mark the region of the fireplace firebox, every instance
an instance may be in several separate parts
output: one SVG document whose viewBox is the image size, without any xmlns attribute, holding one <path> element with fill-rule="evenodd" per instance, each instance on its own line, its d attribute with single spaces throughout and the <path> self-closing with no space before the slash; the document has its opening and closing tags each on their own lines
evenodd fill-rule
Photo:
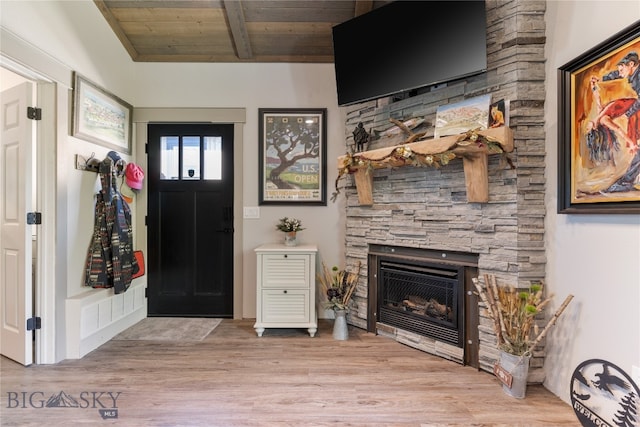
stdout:
<svg viewBox="0 0 640 427">
<path fill-rule="evenodd" d="M 461 279 L 464 275 L 462 267 L 457 267 L 412 261 L 411 262 L 382 259 L 379 266 L 378 307 L 378 320 L 383 323 L 462 347 L 462 300 L 458 297 L 461 292 Z"/>
<path fill-rule="evenodd" d="M 477 309 L 477 298 L 473 290 L 472 278 L 477 276 L 477 255 L 473 254 L 371 244 L 369 248 L 368 261 L 368 310 L 367 331 L 377 333 L 379 326 L 389 327 L 419 335 L 437 342 L 445 343 L 462 349 L 463 363 L 476 366 L 478 362 L 477 335 L 478 316 Z"/>
</svg>

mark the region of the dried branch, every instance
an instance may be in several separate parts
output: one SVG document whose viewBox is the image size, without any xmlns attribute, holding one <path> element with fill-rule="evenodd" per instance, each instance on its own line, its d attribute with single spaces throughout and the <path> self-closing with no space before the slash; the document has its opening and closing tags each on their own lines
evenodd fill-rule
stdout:
<svg viewBox="0 0 640 427">
<path fill-rule="evenodd" d="M 544 337 L 548 331 L 556 322 L 559 317 L 574 297 L 574 296 L 570 294 L 566 297 L 564 301 L 549 321 L 548 323 L 542 331 L 532 343 L 530 349 L 533 350 L 539 343 Z"/>
<path fill-rule="evenodd" d="M 490 303 L 492 307 L 493 312 L 497 314 L 497 319 L 499 327 L 499 331 L 497 334 L 498 345 L 502 345 L 505 341 L 506 327 L 502 314 L 503 308 L 500 302 L 497 284 L 495 280 L 495 276 L 491 275 L 485 274 L 485 283 Z"/>
<path fill-rule="evenodd" d="M 494 332 L 498 338 L 500 343 L 501 337 L 501 328 L 498 315 L 494 312 L 492 304 L 488 300 L 487 292 L 485 290 L 479 283 L 477 277 L 472 279 L 474 285 L 476 288 L 481 299 L 484 303 L 486 307 L 487 311 L 493 322 L 493 326 Z"/>
<path fill-rule="evenodd" d="M 359 260 L 357 268 L 356 273 L 348 273 L 347 283 L 347 289 L 343 298 L 343 305 L 347 306 L 357 285 L 357 279 L 359 276 L 361 266 L 361 262 Z"/>
</svg>

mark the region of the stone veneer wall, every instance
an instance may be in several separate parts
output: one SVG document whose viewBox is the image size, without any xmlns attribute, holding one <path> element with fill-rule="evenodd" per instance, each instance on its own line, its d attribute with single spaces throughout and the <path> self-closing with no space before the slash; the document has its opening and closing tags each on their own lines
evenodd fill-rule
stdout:
<svg viewBox="0 0 640 427">
<path fill-rule="evenodd" d="M 433 125 L 437 106 L 491 93 L 493 101 L 504 99 L 510 101 L 509 125 L 514 132 L 515 151 L 509 154 L 516 168 L 510 169 L 501 163 L 501 156 L 495 155 L 489 157 L 489 203 L 467 203 L 462 161 L 457 159 L 439 169 L 427 167 L 409 167 L 375 170 L 374 176 L 373 206 L 359 206 L 353 176 L 341 181 L 345 187 L 339 197 L 346 197 L 346 264 L 351 267 L 361 260 L 363 267 L 350 318 L 352 325 L 366 328 L 367 306 L 367 256 L 369 243 L 477 253 L 479 257 L 479 279 L 486 273 L 495 274 L 499 283 L 527 286 L 531 281 L 545 278 L 544 216 L 545 167 L 544 92 L 545 0 L 486 0 L 488 69 L 485 74 L 449 84 L 445 87 L 395 102 L 383 99 L 347 107 L 345 140 L 347 148 L 353 145 L 352 131 L 360 121 L 368 129 L 382 130 L 390 126 L 389 119 L 405 120 L 411 117 L 424 117 Z M 481 369 L 491 371 L 498 354 L 490 321 L 481 309 L 479 355 Z M 457 360 L 461 358 L 449 349 L 438 351 L 438 343 L 427 342 L 421 337 L 397 337 L 398 341 Z M 537 351 L 531 363 L 530 382 L 542 382 L 543 351 Z M 433 136 L 433 127 L 429 127 L 429 135 Z M 422 54 L 429 55 L 427 46 Z"/>
</svg>

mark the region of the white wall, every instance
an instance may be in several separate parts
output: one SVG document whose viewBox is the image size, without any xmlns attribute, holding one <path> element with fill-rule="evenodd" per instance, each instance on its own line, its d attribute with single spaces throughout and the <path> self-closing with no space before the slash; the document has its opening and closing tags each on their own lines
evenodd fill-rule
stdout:
<svg viewBox="0 0 640 427">
<path fill-rule="evenodd" d="M 546 56 L 546 109 L 545 114 L 547 138 L 546 244 L 547 248 L 547 282 L 556 294 L 555 305 L 559 305 L 567 294 L 574 294 L 575 298 L 548 339 L 546 368 L 547 373 L 546 386 L 565 401 L 570 402 L 569 389 L 571 375 L 578 364 L 588 359 L 598 358 L 610 361 L 631 375 L 633 365 L 640 367 L 640 215 L 557 215 L 557 150 L 558 138 L 557 101 L 557 69 L 636 21 L 640 18 L 640 1 L 579 1 L 548 1 L 546 15 L 547 33 Z"/>
<path fill-rule="evenodd" d="M 306 229 L 299 234 L 299 240 L 304 243 L 318 243 L 320 258 L 330 265 L 340 264 L 344 254 L 344 244 L 343 197 L 334 203 L 329 200 L 334 188 L 333 184 L 337 173 L 337 157 L 344 153 L 344 114 L 337 106 L 337 100 L 333 64 L 166 64 L 136 63 L 134 104 L 139 107 L 246 107 L 246 122 L 244 130 L 243 177 L 243 206 L 258 206 L 258 108 L 327 108 L 327 201 L 327 206 L 260 206 L 260 218 L 243 220 L 243 251 L 244 255 L 243 282 L 243 318 L 255 318 L 255 289 L 256 265 L 254 249 L 262 243 L 283 240 L 282 233 L 276 230 L 275 225 L 278 219 L 284 216 L 291 216 L 301 219 Z"/>
<path fill-rule="evenodd" d="M 47 1 L 29 0 L 2 0 L 0 4 L 0 22 L 3 28 L 18 36 L 23 40 L 46 53 L 69 69 L 77 71 L 107 88 L 125 100 L 133 85 L 130 77 L 133 69 L 133 64 L 125 50 L 118 42 L 112 30 L 95 5 L 92 0 L 51 0 Z M 62 83 L 71 85 L 71 75 L 68 81 Z"/>
</svg>

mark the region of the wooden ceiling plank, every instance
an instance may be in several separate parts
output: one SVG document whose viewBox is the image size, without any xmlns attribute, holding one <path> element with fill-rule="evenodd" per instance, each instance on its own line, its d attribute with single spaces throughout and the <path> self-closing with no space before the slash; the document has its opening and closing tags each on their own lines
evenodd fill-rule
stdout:
<svg viewBox="0 0 640 427">
<path fill-rule="evenodd" d="M 329 63 L 333 62 L 333 56 L 290 55 L 286 56 L 256 56 L 249 60 L 239 60 L 235 53 L 228 56 L 208 55 L 176 55 L 172 54 L 166 55 L 140 55 L 137 62 L 171 62 L 175 63 L 186 62 L 201 62 L 205 63 L 214 62 L 225 62 L 232 63 L 236 62 L 257 63 L 277 63 L 281 62 L 292 63 Z"/>
<path fill-rule="evenodd" d="M 179 38 L 171 37 L 163 37 L 159 38 L 152 36 L 137 36 L 131 39 L 135 44 L 140 54 L 144 53 L 148 53 L 154 49 L 162 49 L 168 46 L 175 48 L 176 47 L 192 46 L 194 49 L 201 48 L 205 48 L 211 46 L 215 46 L 217 49 L 224 50 L 231 52 L 235 52 L 233 45 L 228 39 L 216 38 L 192 37 L 183 37 Z"/>
<path fill-rule="evenodd" d="M 237 54 L 240 59 L 249 59 L 253 56 L 251 44 L 245 23 L 242 1 L 238 0 L 224 0 L 224 5 L 228 22 L 231 32 L 233 41 Z"/>
<path fill-rule="evenodd" d="M 342 0 L 334 1 L 328 1 L 318 0 L 310 1 L 306 0 L 298 1 L 289 0 L 283 1 L 257 1 L 245 0 L 245 18 L 247 22 L 329 22 L 336 24 L 347 20 L 353 17 L 353 1 L 346 1 Z"/>
<path fill-rule="evenodd" d="M 322 48 L 327 49 L 327 54 L 331 54 L 333 50 L 333 43 L 325 37 L 312 36 L 306 37 L 296 37 L 295 39 L 287 36 L 276 35 L 254 37 L 251 41 L 256 55 L 259 51 L 263 51 L 270 46 L 274 49 L 287 49 L 289 52 L 296 51 L 306 52 L 306 48 Z"/>
<path fill-rule="evenodd" d="M 299 35 L 312 34 L 331 36 L 333 26 L 331 23 L 305 22 L 273 22 L 251 23 L 247 22 L 247 29 L 251 35 L 260 34 L 283 34 L 295 37 Z"/>
<path fill-rule="evenodd" d="M 316 9 L 320 8 L 336 10 L 353 10 L 353 2 L 344 0 L 315 0 L 311 1 L 307 0 L 243 0 L 246 7 L 272 9 Z"/>
<path fill-rule="evenodd" d="M 296 63 L 333 63 L 333 55 L 320 55 L 316 56 L 312 55 L 302 55 L 296 54 L 294 55 L 265 55 L 255 56 L 255 62 L 270 62 L 275 63 L 279 62 Z"/>
<path fill-rule="evenodd" d="M 133 45 L 129 40 L 128 36 L 121 28 L 118 20 L 111 13 L 109 8 L 103 0 L 94 0 L 94 3 L 98 8 L 122 44 L 125 49 L 133 60 L 136 61 L 138 57 L 138 53 Z"/>
<path fill-rule="evenodd" d="M 147 49 L 140 49 L 140 56 L 157 55 L 155 56 L 173 55 L 177 57 L 185 55 L 196 56 L 198 55 L 212 57 L 229 57 L 233 58 L 236 52 L 232 49 L 221 49 L 214 46 L 203 46 L 181 45 L 179 46 L 166 46 L 162 48 Z M 231 62 L 237 62 L 237 58 L 231 60 Z"/>
<path fill-rule="evenodd" d="M 183 9 L 192 8 L 217 8 L 222 9 L 222 5 L 221 0 L 104 0 L 105 5 L 111 9 L 118 8 L 128 8 L 132 9 L 149 8 L 155 9 L 170 8 L 179 8 Z"/>
<path fill-rule="evenodd" d="M 356 17 L 368 12 L 372 10 L 373 6 L 373 0 L 355 0 L 355 6 L 354 17 Z"/>
<path fill-rule="evenodd" d="M 275 49 L 268 47 L 264 50 L 258 50 L 257 47 L 254 53 L 254 58 L 262 58 L 269 57 L 273 58 L 278 57 L 293 57 L 290 50 L 282 49 Z M 318 57 L 333 58 L 332 52 L 327 52 L 326 49 L 316 49 L 308 48 L 304 56 L 309 57 Z M 299 51 L 297 51 L 296 55 L 302 56 L 304 55 L 299 55 Z M 294 62 L 306 62 L 304 61 L 291 61 Z M 333 60 L 330 60 L 326 62 L 333 62 Z"/>
<path fill-rule="evenodd" d="M 195 22 L 204 23 L 211 22 L 226 25 L 225 17 L 225 13 L 223 9 L 199 8 L 186 9 L 178 8 L 166 8 L 158 9 L 142 8 L 138 9 L 128 8 L 114 8 L 110 10 L 113 16 L 122 23 L 129 22 L 175 22 L 186 23 Z"/>
<path fill-rule="evenodd" d="M 123 23 L 122 28 L 128 36 L 130 38 L 141 35 L 155 35 L 159 37 L 178 37 L 186 35 L 193 35 L 205 37 L 219 37 L 230 38 L 229 32 L 226 26 L 198 25 L 200 24 L 188 25 L 188 26 L 175 23 L 160 22 L 158 23 Z"/>
<path fill-rule="evenodd" d="M 170 54 L 150 54 L 140 55 L 138 62 L 168 62 L 172 63 L 197 62 L 205 63 L 216 62 L 227 62 L 231 63 L 238 62 L 238 58 L 234 52 L 227 56 L 221 55 L 212 55 L 196 54 L 192 55 Z"/>
</svg>

